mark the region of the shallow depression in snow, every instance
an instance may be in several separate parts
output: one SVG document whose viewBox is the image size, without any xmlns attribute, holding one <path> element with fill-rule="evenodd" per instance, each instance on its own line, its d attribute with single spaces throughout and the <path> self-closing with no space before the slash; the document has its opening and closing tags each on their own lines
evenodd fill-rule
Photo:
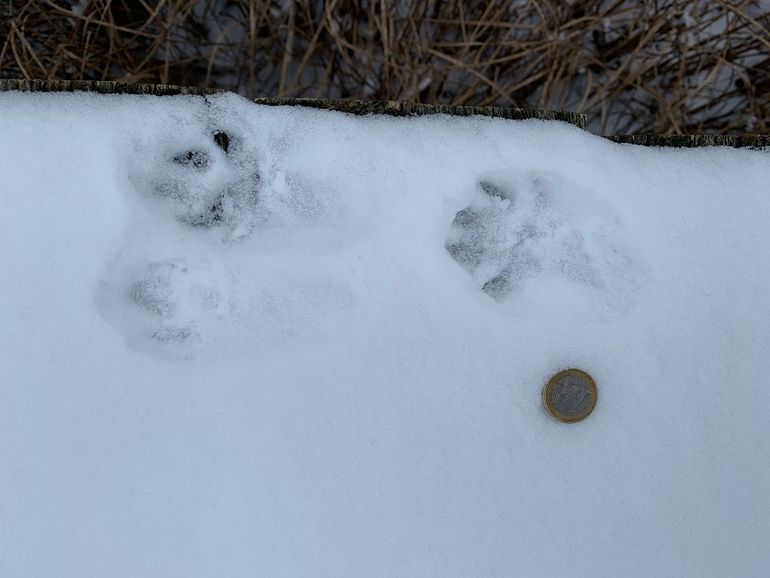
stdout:
<svg viewBox="0 0 770 578">
<path fill-rule="evenodd" d="M 480 180 L 470 205 L 456 214 L 446 247 L 455 260 L 471 273 L 474 281 L 487 295 L 499 301 L 516 300 L 529 282 L 545 276 L 551 285 L 563 284 L 567 290 L 588 302 L 596 319 L 626 314 L 643 296 L 643 290 L 648 282 L 645 266 L 629 254 L 622 224 L 609 205 L 590 192 L 554 173 L 522 173 L 510 175 L 502 174 Z M 570 301 L 567 305 L 574 311 L 577 303 Z"/>
<path fill-rule="evenodd" d="M 323 185 L 306 178 L 301 170 L 287 173 L 280 156 L 289 152 L 284 146 L 271 150 L 262 141 L 281 137 L 257 130 L 252 133 L 222 128 L 211 111 L 198 123 L 187 123 L 181 131 L 139 136 L 129 159 L 127 199 L 133 213 L 123 245 L 110 261 L 96 299 L 105 317 L 126 336 L 128 344 L 143 352 L 182 357 L 225 351 L 232 353 L 284 343 L 288 339 L 322 339 L 325 331 L 350 322 L 350 309 L 356 300 L 350 289 L 339 279 L 334 267 L 319 266 L 320 261 L 333 259 L 336 245 L 344 243 L 344 229 L 330 236 L 328 226 L 340 227 L 340 219 L 333 214 L 345 208 Z M 265 246 L 265 234 L 271 237 L 272 246 Z M 274 245 L 281 238 L 289 248 Z M 318 234 L 326 237 L 319 245 Z"/>
</svg>

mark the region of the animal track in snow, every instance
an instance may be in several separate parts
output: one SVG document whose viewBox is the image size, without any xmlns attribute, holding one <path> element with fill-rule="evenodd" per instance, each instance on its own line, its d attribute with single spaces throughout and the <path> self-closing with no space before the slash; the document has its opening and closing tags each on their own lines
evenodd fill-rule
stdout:
<svg viewBox="0 0 770 578">
<path fill-rule="evenodd" d="M 265 261 L 250 265 L 241 261 L 221 262 L 203 258 L 193 259 L 173 258 L 144 262 L 120 256 L 111 266 L 111 270 L 99 293 L 100 308 L 107 319 L 121 329 L 131 346 L 141 351 L 173 357 L 191 357 L 202 351 L 236 351 L 278 345 L 296 337 L 319 339 L 330 325 L 346 321 L 353 299 L 344 287 L 320 274 L 303 270 L 294 272 L 275 262 Z"/>
<path fill-rule="evenodd" d="M 287 230 L 315 225 L 324 221 L 326 216 L 339 211 L 330 195 L 324 194 L 303 174 L 288 174 L 282 170 L 274 155 L 266 153 L 261 144 L 253 139 L 238 136 L 222 129 L 214 128 L 204 138 L 185 146 L 172 137 L 166 137 L 164 144 L 141 147 L 134 156 L 129 171 L 129 180 L 146 204 L 154 204 L 156 211 L 165 212 L 176 221 L 197 230 L 206 231 L 226 243 L 241 242 L 251 237 L 257 229 Z"/>
<path fill-rule="evenodd" d="M 197 338 L 196 324 L 202 313 L 212 315 L 221 315 L 219 310 L 222 300 L 220 292 L 215 286 L 207 268 L 199 266 L 195 267 L 180 259 L 148 263 L 144 276 L 129 285 L 129 297 L 132 302 L 157 321 L 154 327 L 149 333 L 151 338 L 162 343 L 182 343 Z"/>
<path fill-rule="evenodd" d="M 481 179 L 469 205 L 457 213 L 450 229 L 446 247 L 452 258 L 471 274 L 474 283 L 489 296 L 498 301 L 511 300 L 535 283 L 566 283 L 577 293 L 587 296 L 594 313 L 601 317 L 615 317 L 628 312 L 637 302 L 647 279 L 646 268 L 629 256 L 624 248 L 622 226 L 609 205 L 591 193 L 549 174 L 525 173 L 501 178 Z"/>
<path fill-rule="evenodd" d="M 132 347 L 145 352 L 174 357 L 191 357 L 202 351 L 237 350 L 278 344 L 295 337 L 318 338 L 330 323 L 344 323 L 353 298 L 343 286 L 314 266 L 313 257 L 300 252 L 286 262 L 286 256 L 272 256 L 270 250 L 262 251 L 256 232 L 263 229 L 288 235 L 323 221 L 325 204 L 315 198 L 311 180 L 281 171 L 281 162 L 262 151 L 259 144 L 218 129 L 191 135 L 165 135 L 156 143 L 148 142 L 137 148 L 128 168 L 134 217 L 123 245 L 109 265 L 96 300 L 104 316 L 123 333 Z M 331 321 L 323 318 L 323 312 L 335 312 Z M 273 251 L 280 251 L 280 244 L 273 242 Z"/>
<path fill-rule="evenodd" d="M 223 241 L 235 241 L 248 237 L 253 231 L 260 212 L 260 196 L 262 185 L 258 159 L 253 154 L 220 130 L 212 130 L 210 138 L 193 147 L 173 150 L 170 142 L 163 150 L 149 149 L 135 156 L 130 172 L 130 181 L 145 200 L 157 202 L 160 209 L 168 212 L 180 223 L 199 229 L 216 229 L 221 232 Z"/>
</svg>

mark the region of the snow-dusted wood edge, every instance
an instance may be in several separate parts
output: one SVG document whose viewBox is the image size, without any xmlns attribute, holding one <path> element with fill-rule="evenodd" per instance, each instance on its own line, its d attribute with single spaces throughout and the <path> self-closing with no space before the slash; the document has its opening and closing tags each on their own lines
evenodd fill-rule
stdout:
<svg viewBox="0 0 770 578">
<path fill-rule="evenodd" d="M 7 91 L 38 92 L 94 92 L 102 94 L 128 94 L 164 96 L 185 94 L 196 95 L 204 95 L 225 92 L 221 90 L 169 85 L 139 84 L 111 81 L 58 80 L 0 79 L 0 92 Z"/>
<path fill-rule="evenodd" d="M 617 135 L 604 137 L 616 142 L 646 146 L 669 147 L 690 148 L 716 146 L 725 146 L 737 148 L 743 148 L 762 149 L 770 147 L 770 136 L 749 134 L 750 135 L 687 134 L 689 135 Z"/>
<path fill-rule="evenodd" d="M 362 115 L 371 114 L 381 114 L 393 116 L 418 116 L 434 114 L 447 114 L 457 116 L 467 116 L 480 115 L 514 120 L 533 119 L 565 121 L 584 129 L 586 125 L 586 116 L 578 113 L 504 107 L 481 107 L 442 105 L 432 105 L 391 101 L 377 101 L 346 99 L 340 100 L 329 99 L 269 97 L 253 99 L 256 104 L 279 106 L 284 105 L 302 106 Z M 86 91 L 104 94 L 144 94 L 161 96 L 185 94 L 198 95 L 218 94 L 225 91 L 214 89 L 193 88 L 169 85 L 134 84 L 109 81 L 55 81 L 0 79 L 0 91 L 51 92 L 63 92 Z"/>
<path fill-rule="evenodd" d="M 342 99 L 264 97 L 253 99 L 256 104 L 278 106 L 302 106 L 361 115 L 378 114 L 403 117 L 442 114 L 458 116 L 472 116 L 477 115 L 516 120 L 532 119 L 564 121 L 585 129 L 587 122 L 586 115 L 567 111 L 554 111 L 505 107 L 482 107 L 424 104 L 404 102 Z M 47 92 L 69 92 L 84 91 L 105 94 L 129 94 L 162 96 L 177 95 L 207 95 L 225 92 L 224 90 L 170 85 L 140 84 L 110 81 L 36 80 L 0 79 L 0 91 Z M 701 135 L 617 135 L 605 137 L 615 142 L 647 146 L 692 148 L 696 147 L 719 146 L 760 149 L 770 147 L 770 135 L 723 135 L 705 134 Z"/>
<path fill-rule="evenodd" d="M 487 116 L 515 120 L 532 119 L 565 121 L 584 129 L 586 125 L 586 116 L 579 113 L 508 107 L 481 107 L 415 103 L 394 101 L 350 100 L 340 100 L 321 98 L 296 98 L 264 97 L 253 99 L 256 104 L 279 106 L 293 105 L 345 112 L 358 115 L 377 114 L 402 117 L 407 116 L 419 116 L 435 114 L 446 114 L 456 116 Z"/>
</svg>

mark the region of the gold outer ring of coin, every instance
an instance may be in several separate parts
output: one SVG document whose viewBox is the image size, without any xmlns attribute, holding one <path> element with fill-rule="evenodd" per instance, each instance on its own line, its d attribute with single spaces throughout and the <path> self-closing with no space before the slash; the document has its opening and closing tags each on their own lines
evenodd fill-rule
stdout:
<svg viewBox="0 0 770 578">
<path fill-rule="evenodd" d="M 561 422 L 568 423 L 573 423 L 581 421 L 590 415 L 595 407 L 598 400 L 598 391 L 594 380 L 589 374 L 582 370 L 574 368 L 570 368 L 559 372 L 552 377 L 542 389 L 542 399 L 544 407 L 553 418 Z M 551 401 L 553 390 L 557 383 L 564 378 L 570 376 L 581 380 L 588 385 L 590 393 L 591 401 L 585 409 L 576 415 L 565 415 L 556 410 Z"/>
</svg>

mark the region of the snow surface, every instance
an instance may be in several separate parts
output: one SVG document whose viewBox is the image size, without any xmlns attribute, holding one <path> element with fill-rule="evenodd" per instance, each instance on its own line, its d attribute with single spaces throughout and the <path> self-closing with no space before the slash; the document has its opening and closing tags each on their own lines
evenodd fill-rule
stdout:
<svg viewBox="0 0 770 578">
<path fill-rule="evenodd" d="M 305 109 L 260 107 L 234 96 L 166 97 L 0 94 L 0 267 L 0 577 L 479 576 L 765 576 L 770 562 L 770 324 L 770 158 L 767 153 L 730 150 L 659 150 L 617 145 L 564 124 L 469 118 L 363 118 Z M 586 422 L 568 425 L 554 422 L 541 407 L 540 389 L 552 374 L 569 366 L 589 370 L 600 388 L 599 405 Z M 231 137 L 227 154 L 213 140 L 218 131 Z"/>
</svg>

